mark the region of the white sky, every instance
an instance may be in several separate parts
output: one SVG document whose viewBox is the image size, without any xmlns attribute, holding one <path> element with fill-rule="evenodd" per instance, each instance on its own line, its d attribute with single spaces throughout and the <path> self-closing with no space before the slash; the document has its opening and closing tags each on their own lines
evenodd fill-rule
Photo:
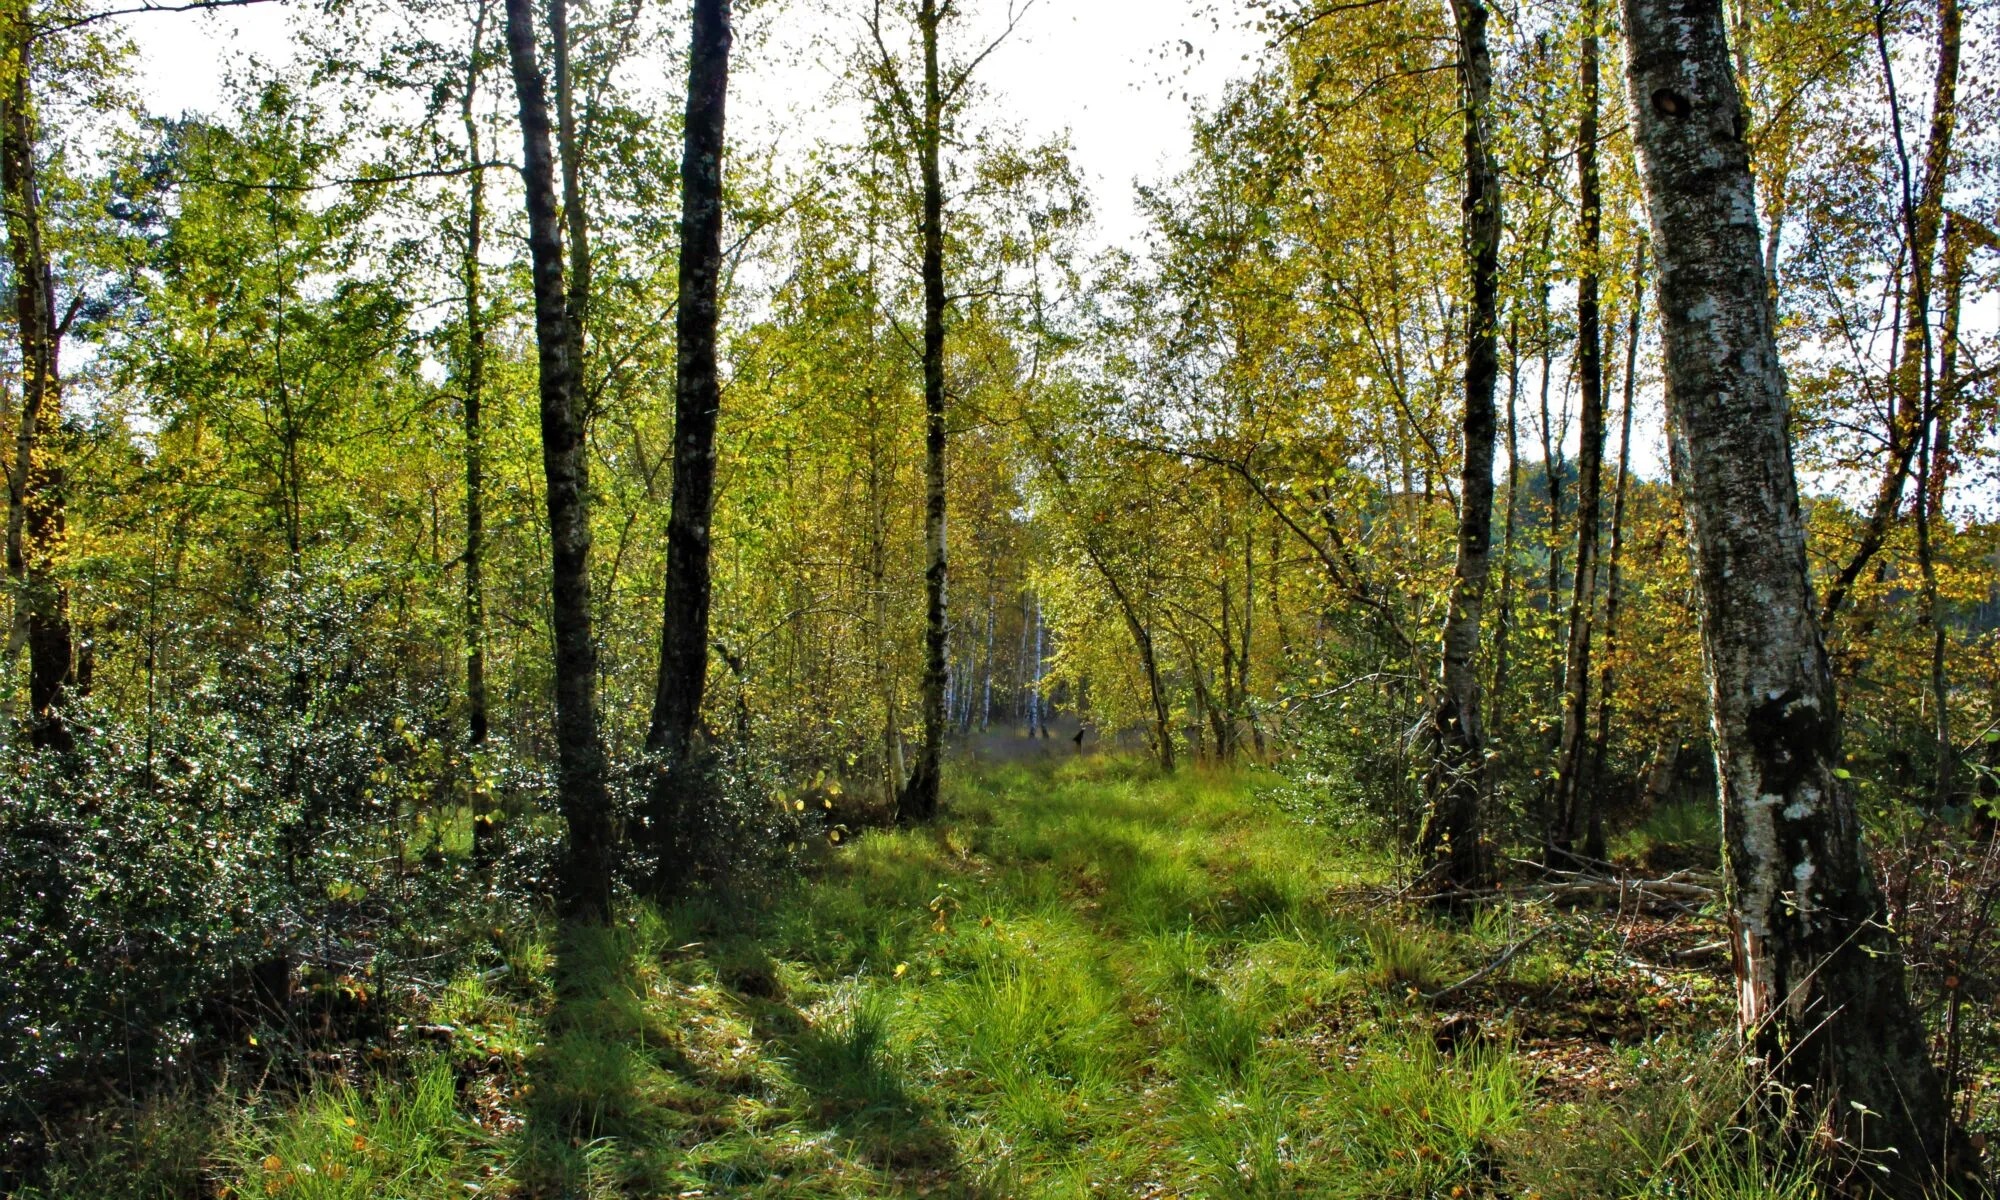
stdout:
<svg viewBox="0 0 2000 1200">
<path fill-rule="evenodd" d="M 1094 190 L 1101 235 L 1107 243 L 1133 245 L 1142 231 L 1132 200 L 1132 182 L 1168 175 L 1185 160 L 1190 131 L 1190 106 L 1183 96 L 1211 102 L 1229 79 L 1243 73 L 1262 40 L 1246 29 L 1217 23 L 1197 11 L 1214 7 L 1199 0 L 1037 0 L 1011 37 L 981 68 L 978 77 L 993 94 L 995 111 L 1036 142 L 1069 130 L 1077 162 Z M 202 13 L 140 15 L 125 20 L 140 49 L 140 91 L 152 112 L 167 114 L 216 109 L 224 63 L 246 53 L 277 64 L 290 58 L 290 27 L 299 10 L 277 3 Z M 831 68 L 811 63 L 807 42 L 859 37 L 862 28 L 831 29 L 815 5 L 794 3 L 752 17 L 773 36 L 738 52 L 730 99 L 732 132 L 757 141 L 798 142 L 816 132 L 814 118 L 833 79 Z M 998 9 L 988 3 L 984 20 L 972 22 L 971 38 L 997 29 Z M 1198 51 L 1191 60 L 1180 47 L 1183 39 Z"/>
<path fill-rule="evenodd" d="M 1075 165 L 1093 191 L 1099 245 L 1139 250 L 1145 229 L 1134 202 L 1134 183 L 1163 179 L 1187 163 L 1193 106 L 1212 104 L 1230 80 L 1244 75 L 1264 42 L 1252 30 L 1217 19 L 1214 0 L 1036 0 L 1013 33 L 981 67 L 977 77 L 992 97 L 984 112 L 1017 127 L 1030 143 L 1069 132 Z M 757 7 L 747 20 L 732 67 L 730 121 L 732 141 L 787 152 L 805 151 L 816 138 L 847 136 L 852 109 L 827 99 L 836 88 L 841 55 L 866 34 L 857 18 L 845 29 L 827 10 L 859 11 L 858 3 L 788 0 Z M 290 29 L 302 12 L 284 3 L 271 3 L 205 13 L 141 15 L 126 19 L 140 50 L 140 92 L 154 113 L 218 109 L 224 64 L 246 54 L 277 64 L 290 58 Z M 1647 395 L 1635 421 L 1634 466 L 1649 478 L 1664 475 L 1664 447 L 1656 396 Z M 982 44 L 998 31 L 1006 0 L 983 0 L 967 30 L 966 42 Z M 1525 451 L 1538 443 L 1532 423 L 1533 382 L 1524 378 L 1521 443 Z M 1571 420 L 1566 451 L 1574 455 L 1578 432 Z M 1614 433 L 1606 460 L 1616 454 Z"/>
</svg>

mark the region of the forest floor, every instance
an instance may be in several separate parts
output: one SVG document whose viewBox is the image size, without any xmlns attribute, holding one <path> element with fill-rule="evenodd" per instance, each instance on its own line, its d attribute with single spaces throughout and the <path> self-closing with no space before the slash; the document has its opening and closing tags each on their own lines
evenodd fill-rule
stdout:
<svg viewBox="0 0 2000 1200">
<path fill-rule="evenodd" d="M 1729 999 L 1713 923 L 1697 913 L 1650 917 L 1617 902 L 1557 908 L 1542 900 L 1491 904 L 1467 921 L 1434 917 L 1393 900 L 1394 868 L 1364 838 L 1281 809 L 1282 784 L 1269 776 L 1188 771 L 1165 781 L 1130 760 L 1081 757 L 961 771 L 942 819 L 929 829 L 869 832 L 832 849 L 804 883 L 756 902 L 633 909 L 618 924 L 553 945 L 546 936 L 494 929 L 489 967 L 450 982 L 378 1077 L 251 1097 L 203 1153 L 214 1195 L 313 1197 L 1176 1197 L 1761 1196 L 1810 1194 L 1759 1167 L 1755 1145 L 1719 1137 L 1735 1104 L 1725 1043 Z"/>
</svg>

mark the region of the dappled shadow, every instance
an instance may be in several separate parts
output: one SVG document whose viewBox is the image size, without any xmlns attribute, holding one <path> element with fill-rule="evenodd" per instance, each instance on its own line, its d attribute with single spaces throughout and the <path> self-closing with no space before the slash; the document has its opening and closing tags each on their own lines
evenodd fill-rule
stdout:
<svg viewBox="0 0 2000 1200">
<path fill-rule="evenodd" d="M 714 957 L 718 976 L 768 1055 L 781 1064 L 804 1098 L 802 1116 L 821 1129 L 851 1144 L 855 1156 L 890 1176 L 892 1184 L 923 1189 L 923 1195 L 979 1196 L 980 1190 L 964 1176 L 955 1146 L 938 1108 L 911 1090 L 889 1050 L 889 1008 L 880 998 L 857 992 L 827 1002 L 816 1019 L 796 1006 L 781 983 L 776 965 L 760 945 L 737 939 Z"/>
<path fill-rule="evenodd" d="M 511 1137 L 519 1195 L 537 1200 L 601 1194 L 761 1194 L 826 1166 L 790 1140 L 771 1136 L 773 1120 L 827 1134 L 821 1149 L 873 1178 L 871 1191 L 894 1195 L 977 1197 L 981 1192 L 965 1178 L 943 1114 L 910 1089 L 887 1050 L 887 1011 L 864 1000 L 832 1004 L 810 1016 L 792 1001 L 771 958 L 740 918 L 697 929 L 700 940 L 666 948 L 621 927 L 570 928 L 564 934 L 542 1046 L 528 1060 L 518 1128 Z"/>
</svg>

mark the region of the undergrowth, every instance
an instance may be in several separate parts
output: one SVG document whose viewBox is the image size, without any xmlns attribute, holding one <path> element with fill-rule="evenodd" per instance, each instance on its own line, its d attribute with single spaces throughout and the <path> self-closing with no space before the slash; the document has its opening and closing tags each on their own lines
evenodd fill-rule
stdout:
<svg viewBox="0 0 2000 1200">
<path fill-rule="evenodd" d="M 944 818 L 931 828 L 873 833 L 832 847 L 804 883 L 760 895 L 627 910 L 613 926 L 569 932 L 491 931 L 491 952 L 436 993 L 404 1037 L 425 1048 L 293 1089 L 234 1090 L 226 1101 L 179 1100 L 122 1123 L 64 1161 L 36 1196 L 444 1197 L 1269 1196 L 1375 1197 L 1806 1196 L 1810 1190 L 1728 1129 L 1735 1090 L 1707 990 L 1628 969 L 1612 918 L 1505 910 L 1451 925 L 1356 900 L 1391 867 L 1328 826 L 1302 824 L 1274 810 L 1254 777 L 1191 771 L 1166 780 L 1124 761 L 961 773 Z M 1426 999 L 1551 919 L 1565 927 L 1493 979 L 1435 1002 Z M 1585 1025 L 1558 1038 L 1540 1028 L 1539 1007 L 1581 1011 Z"/>
</svg>

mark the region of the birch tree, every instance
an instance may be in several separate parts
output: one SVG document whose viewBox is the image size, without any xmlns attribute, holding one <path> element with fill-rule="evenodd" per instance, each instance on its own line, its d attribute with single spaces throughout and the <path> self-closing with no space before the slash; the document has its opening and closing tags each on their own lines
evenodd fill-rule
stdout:
<svg viewBox="0 0 2000 1200">
<path fill-rule="evenodd" d="M 1879 1172 L 1888 1193 L 1912 1197 L 1931 1194 L 1942 1178 L 1969 1184 L 1976 1164 L 1952 1124 L 1870 868 L 1855 802 L 1840 764 L 1841 732 L 1834 682 L 1815 611 L 1787 426 L 1786 381 L 1777 351 L 1745 137 L 1746 113 L 1732 66 L 1719 0 L 1626 0 L 1629 75 L 1660 275 L 1658 284 L 1673 457 L 1694 540 L 1722 806 L 1740 1028 L 1751 1063 L 1837 1136 L 1855 1171 Z"/>
</svg>

